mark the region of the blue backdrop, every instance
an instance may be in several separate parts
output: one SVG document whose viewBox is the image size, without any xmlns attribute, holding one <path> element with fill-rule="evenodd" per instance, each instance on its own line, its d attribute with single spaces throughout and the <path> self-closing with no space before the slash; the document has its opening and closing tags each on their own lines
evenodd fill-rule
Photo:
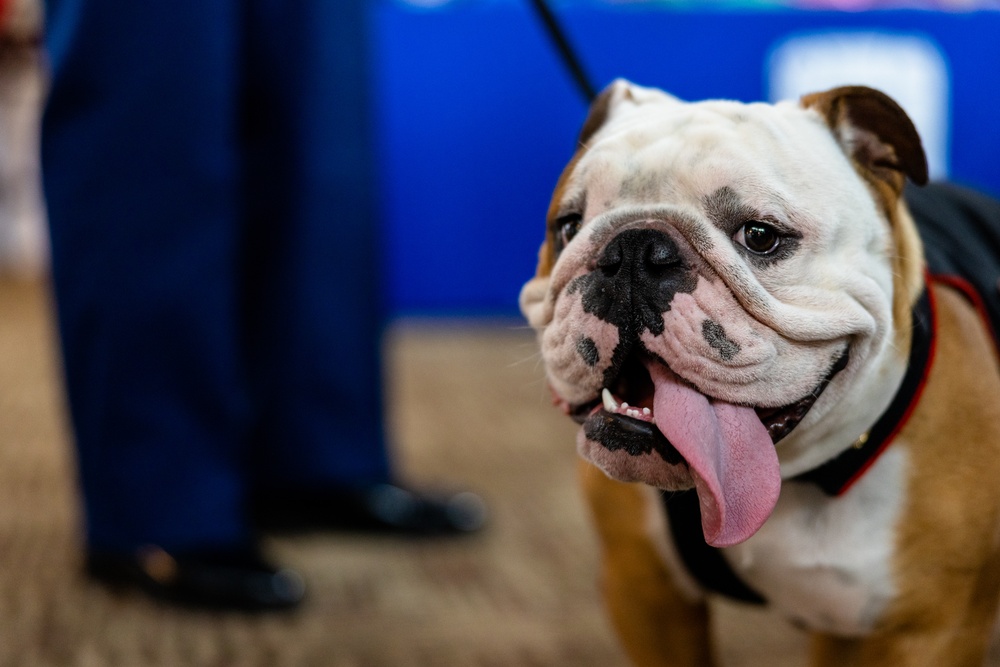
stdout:
<svg viewBox="0 0 1000 667">
<path fill-rule="evenodd" d="M 375 6 L 373 16 L 374 80 L 388 306 L 392 314 L 515 315 L 518 289 L 533 272 L 549 196 L 560 171 L 570 155 L 587 109 L 526 0 L 452 1 L 435 8 L 422 8 L 397 0 L 385 0 Z M 946 57 L 950 78 L 950 178 L 1000 194 L 1000 133 L 997 119 L 1000 97 L 1000 12 L 942 13 L 916 10 L 850 13 L 774 9 L 736 12 L 674 10 L 653 4 L 607 4 L 594 1 L 554 3 L 595 84 L 600 87 L 619 75 L 641 84 L 661 87 L 687 100 L 724 97 L 748 101 L 767 99 L 767 59 L 773 46 L 787 36 L 818 29 L 881 30 L 928 35 Z"/>
</svg>

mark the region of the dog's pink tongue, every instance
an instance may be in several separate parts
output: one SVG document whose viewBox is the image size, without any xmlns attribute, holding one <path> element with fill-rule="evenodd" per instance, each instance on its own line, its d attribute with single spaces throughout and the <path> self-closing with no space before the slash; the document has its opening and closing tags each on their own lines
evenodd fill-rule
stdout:
<svg viewBox="0 0 1000 667">
<path fill-rule="evenodd" d="M 686 384 L 666 366 L 651 360 L 647 366 L 655 386 L 654 403 L 654 419 L 658 428 L 686 460 L 693 474 L 701 509 L 703 531 L 707 543 L 718 547 L 729 546 L 742 542 L 755 533 L 770 515 L 777 501 L 780 489 L 780 474 L 776 451 L 769 434 L 753 409 L 710 399 Z"/>
</svg>

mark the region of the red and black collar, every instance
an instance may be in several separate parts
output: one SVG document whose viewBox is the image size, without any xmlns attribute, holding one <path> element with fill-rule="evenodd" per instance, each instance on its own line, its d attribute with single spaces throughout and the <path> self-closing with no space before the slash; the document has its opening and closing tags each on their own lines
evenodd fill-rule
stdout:
<svg viewBox="0 0 1000 667">
<path fill-rule="evenodd" d="M 792 480 L 814 483 L 830 496 L 840 496 L 862 476 L 892 441 L 908 421 L 922 394 L 932 365 L 936 349 L 936 318 L 934 298 L 929 283 L 912 310 L 912 340 L 907 369 L 901 384 L 887 409 L 876 423 L 850 447 L 835 458 L 810 471 L 797 476 Z"/>
</svg>

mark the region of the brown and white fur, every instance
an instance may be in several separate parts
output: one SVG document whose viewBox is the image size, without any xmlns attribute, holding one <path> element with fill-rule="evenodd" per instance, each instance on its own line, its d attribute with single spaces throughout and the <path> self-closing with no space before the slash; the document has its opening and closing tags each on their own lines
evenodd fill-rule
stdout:
<svg viewBox="0 0 1000 667">
<path fill-rule="evenodd" d="M 745 469 L 770 470 L 766 457 L 776 455 L 773 479 L 713 480 L 724 489 L 710 491 L 702 473 L 706 466 L 602 446 L 585 427 L 580 434 L 581 477 L 603 547 L 603 588 L 613 625 L 635 665 L 704 666 L 713 664 L 705 594 L 684 570 L 672 546 L 658 491 L 697 488 L 704 512 L 730 514 L 705 518 L 705 535 L 742 579 L 763 595 L 774 610 L 812 632 L 811 664 L 835 666 L 982 665 L 1000 595 L 1000 376 L 990 334 L 970 303 L 948 287 L 932 286 L 937 315 L 937 351 L 920 401 L 891 445 L 845 494 L 831 498 L 813 485 L 791 480 L 849 448 L 885 411 L 906 370 L 911 338 L 911 309 L 925 287 L 921 242 L 901 195 L 905 180 L 926 181 L 926 166 L 919 138 L 905 113 L 884 94 L 862 87 L 840 88 L 775 105 L 711 101 L 692 104 L 619 79 L 595 101 L 581 135 L 578 150 L 557 183 L 536 275 L 521 291 L 521 310 L 537 331 L 555 403 L 569 413 L 588 409 L 620 372 L 623 341 L 652 373 L 667 373 L 680 390 L 701 394 L 711 404 L 766 413 L 797 402 L 828 378 L 829 382 L 799 423 Z M 673 270 L 684 272 L 630 331 L 585 293 L 590 275 L 607 267 L 611 241 L 625 231 L 668 237 Z M 753 221 L 762 221 L 779 237 L 775 252 L 755 253 L 743 245 Z M 685 415 L 636 416 L 664 431 Z M 832 363 L 849 349 L 847 367 L 831 375 Z M 649 397 L 642 399 L 659 412 L 669 401 Z"/>
</svg>

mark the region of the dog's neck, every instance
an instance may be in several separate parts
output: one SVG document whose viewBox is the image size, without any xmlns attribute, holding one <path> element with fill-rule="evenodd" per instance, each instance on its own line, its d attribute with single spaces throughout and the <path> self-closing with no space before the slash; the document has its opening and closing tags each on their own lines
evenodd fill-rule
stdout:
<svg viewBox="0 0 1000 667">
<path fill-rule="evenodd" d="M 928 281 L 928 286 L 913 308 L 912 318 L 913 324 L 909 357 L 904 376 L 889 405 L 875 424 L 837 456 L 821 465 L 795 477 L 795 481 L 806 481 L 816 484 L 826 493 L 833 496 L 840 495 L 853 485 L 892 441 L 908 420 L 922 393 L 934 358 L 936 335 L 936 323 L 933 294 Z"/>
</svg>

